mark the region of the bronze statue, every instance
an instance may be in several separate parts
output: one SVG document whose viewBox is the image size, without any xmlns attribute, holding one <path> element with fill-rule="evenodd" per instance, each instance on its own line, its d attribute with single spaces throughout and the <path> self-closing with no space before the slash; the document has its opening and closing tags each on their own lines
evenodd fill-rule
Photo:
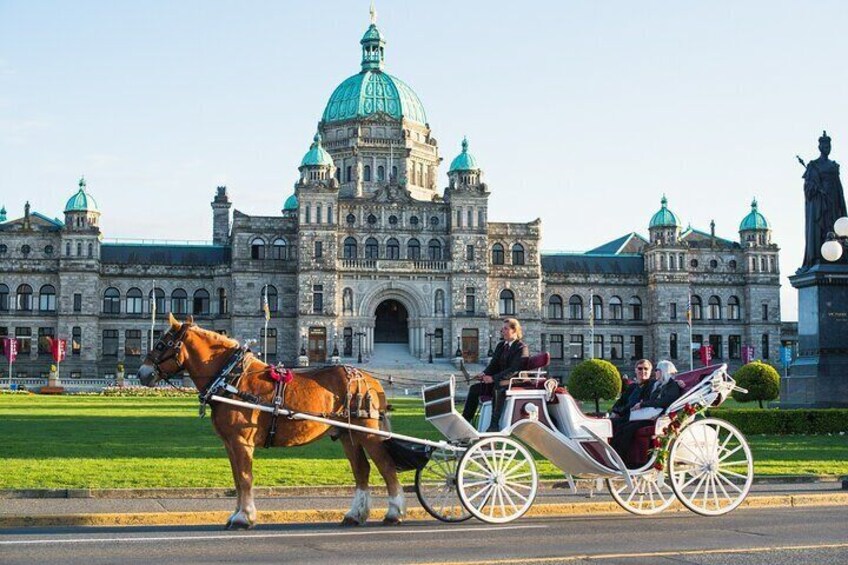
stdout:
<svg viewBox="0 0 848 565">
<path fill-rule="evenodd" d="M 839 164 L 827 158 L 831 151 L 831 139 L 825 131 L 819 140 L 820 157 L 807 163 L 804 175 L 805 213 L 805 239 L 806 243 L 804 260 L 800 271 L 804 271 L 821 262 L 821 246 L 827 239 L 828 233 L 833 231 L 835 220 L 848 214 L 839 174 Z M 798 156 L 799 161 L 804 165 L 803 160 Z"/>
</svg>

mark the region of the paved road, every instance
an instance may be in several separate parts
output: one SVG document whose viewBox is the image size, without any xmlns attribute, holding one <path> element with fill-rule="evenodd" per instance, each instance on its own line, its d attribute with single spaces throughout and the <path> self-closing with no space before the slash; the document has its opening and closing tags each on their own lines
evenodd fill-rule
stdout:
<svg viewBox="0 0 848 565">
<path fill-rule="evenodd" d="M 412 523 L 396 528 L 373 526 L 360 529 L 342 529 L 324 526 L 264 526 L 250 532 L 228 532 L 206 527 L 21 529 L 0 531 L 0 563 L 209 563 L 213 562 L 331 564 L 431 563 L 546 564 L 594 561 L 605 564 L 666 563 L 733 564 L 848 563 L 848 507 L 843 506 L 785 509 L 738 510 L 723 518 L 703 518 L 686 512 L 652 518 L 629 516 L 580 517 L 544 520 L 523 519 L 507 526 L 493 527 L 473 522 L 456 525 L 445 525 L 429 522 Z"/>
</svg>

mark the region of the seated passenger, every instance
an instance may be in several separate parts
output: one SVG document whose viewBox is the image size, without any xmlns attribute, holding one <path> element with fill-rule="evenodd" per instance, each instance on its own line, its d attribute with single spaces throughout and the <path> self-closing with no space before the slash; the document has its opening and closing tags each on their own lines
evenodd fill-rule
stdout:
<svg viewBox="0 0 848 565">
<path fill-rule="evenodd" d="M 637 431 L 641 428 L 655 425 L 655 418 L 679 398 L 682 393 L 681 387 L 673 377 L 678 371 L 671 361 L 662 361 L 657 364 L 658 380 L 648 398 L 633 405 L 630 412 L 630 421 L 618 427 L 610 443 L 629 467 L 631 463 L 627 456 L 630 446 Z"/>
<path fill-rule="evenodd" d="M 610 418 L 614 420 L 614 426 L 618 423 L 628 421 L 631 408 L 636 404 L 641 401 L 647 400 L 652 389 L 650 385 L 652 383 L 651 379 L 652 363 L 646 359 L 640 359 L 635 366 L 636 380 L 623 389 L 620 396 L 611 409 Z"/>
<path fill-rule="evenodd" d="M 509 379 L 524 369 L 529 358 L 529 351 L 527 345 L 522 341 L 523 333 L 519 321 L 513 318 L 507 318 L 504 322 L 501 332 L 503 340 L 498 344 L 488 365 L 483 371 L 475 377 L 480 381 L 470 387 L 463 411 L 463 416 L 467 421 L 471 422 L 478 408 L 481 391 L 484 386 L 493 389 L 493 405 L 492 418 L 487 432 L 499 432 L 499 423 L 505 399 L 505 390 L 509 383 Z"/>
</svg>

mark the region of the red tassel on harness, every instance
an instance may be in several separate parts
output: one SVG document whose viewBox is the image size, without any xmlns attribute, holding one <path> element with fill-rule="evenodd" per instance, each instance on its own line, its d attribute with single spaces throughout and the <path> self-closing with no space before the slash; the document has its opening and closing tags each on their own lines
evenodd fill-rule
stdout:
<svg viewBox="0 0 848 565">
<path fill-rule="evenodd" d="M 281 371 L 283 372 L 278 371 L 276 367 L 270 365 L 268 368 L 270 378 L 276 382 L 282 382 L 286 384 L 290 383 L 294 377 L 293 373 L 290 369 L 286 368 Z"/>
</svg>

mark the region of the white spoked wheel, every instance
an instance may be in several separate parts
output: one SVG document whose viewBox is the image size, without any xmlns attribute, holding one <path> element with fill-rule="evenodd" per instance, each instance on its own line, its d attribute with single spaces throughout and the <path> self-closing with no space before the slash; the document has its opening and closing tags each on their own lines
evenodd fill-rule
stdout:
<svg viewBox="0 0 848 565">
<path fill-rule="evenodd" d="M 622 479 L 607 479 L 607 485 L 610 493 L 614 500 L 626 510 L 636 515 L 650 515 L 659 513 L 668 508 L 676 499 L 669 480 L 661 470 L 650 469 L 632 477 L 632 488 L 628 488 L 626 481 Z"/>
<path fill-rule="evenodd" d="M 538 479 L 534 461 L 528 450 L 518 442 L 507 437 L 487 437 L 473 444 L 460 460 L 457 476 L 457 489 L 461 502 L 472 515 L 485 522 L 500 524 L 507 523 L 520 517 L 531 507 L 537 491 Z"/>
<path fill-rule="evenodd" d="M 433 517 L 444 522 L 461 522 L 467 520 L 472 516 L 461 503 L 457 491 L 457 471 L 461 452 L 437 448 L 432 453 L 426 465 L 416 471 L 415 478 L 416 495 L 423 508 Z"/>
<path fill-rule="evenodd" d="M 749 492 L 753 478 L 753 459 L 747 442 L 739 430 L 723 420 L 707 418 L 686 426 L 672 444 L 669 454 L 669 472 L 673 490 L 680 501 L 689 509 L 699 514 L 713 516 L 725 514 L 741 504 Z"/>
</svg>

